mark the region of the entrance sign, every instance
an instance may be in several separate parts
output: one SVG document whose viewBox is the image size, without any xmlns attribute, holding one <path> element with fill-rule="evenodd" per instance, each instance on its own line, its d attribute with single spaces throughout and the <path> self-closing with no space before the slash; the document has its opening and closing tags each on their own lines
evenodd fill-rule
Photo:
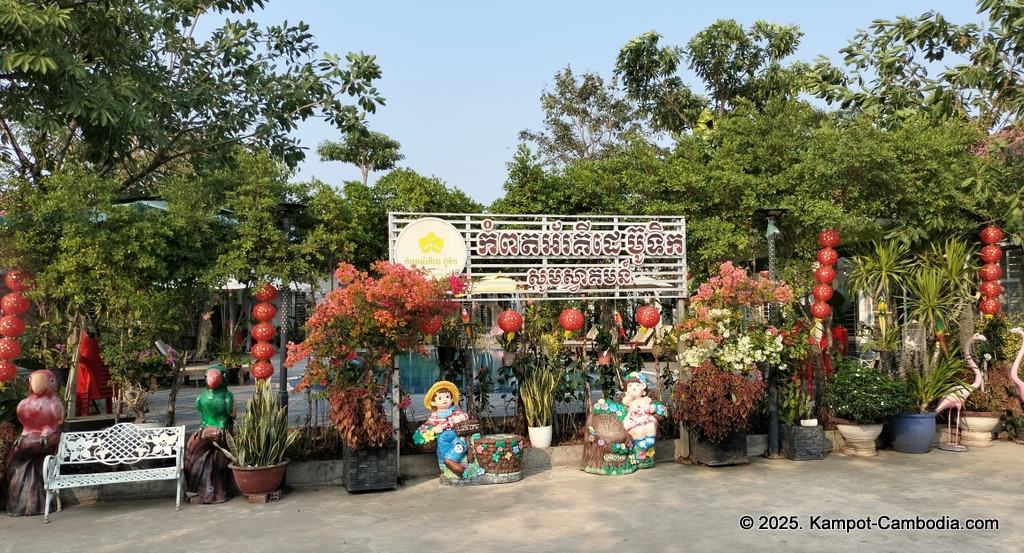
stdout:
<svg viewBox="0 0 1024 553">
<path fill-rule="evenodd" d="M 424 269 L 431 276 L 439 277 L 461 274 L 466 267 L 467 257 L 467 247 L 463 236 L 450 222 L 434 217 L 424 217 L 411 222 L 404 226 L 390 245 L 392 262 Z"/>
<path fill-rule="evenodd" d="M 656 295 L 665 299 L 686 297 L 686 247 L 685 218 L 678 217 L 596 216 L 390 213 L 391 261 L 409 265 L 426 266 L 416 261 L 429 261 L 442 268 L 439 273 L 428 267 L 431 274 L 452 274 L 456 265 L 447 261 L 448 253 L 434 252 L 430 233 L 448 243 L 452 232 L 459 236 L 460 247 L 468 254 L 464 262 L 466 273 L 473 283 L 482 283 L 477 291 L 471 288 L 468 296 L 477 300 L 496 299 L 493 283 L 499 276 L 506 284 L 500 289 L 506 294 L 512 291 L 531 299 L 564 299 L 585 294 L 592 298 L 617 298 L 629 295 Z M 439 223 L 443 223 L 450 233 L 441 236 Z M 431 226 L 421 226 L 423 221 L 432 221 Z"/>
</svg>

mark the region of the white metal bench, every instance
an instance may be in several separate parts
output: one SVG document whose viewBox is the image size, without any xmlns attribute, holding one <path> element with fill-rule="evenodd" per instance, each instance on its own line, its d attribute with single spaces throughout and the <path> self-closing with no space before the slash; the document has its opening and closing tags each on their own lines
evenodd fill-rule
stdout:
<svg viewBox="0 0 1024 553">
<path fill-rule="evenodd" d="M 180 501 L 184 480 L 185 426 L 147 428 L 131 423 L 121 423 L 100 431 L 62 433 L 57 454 L 47 456 L 44 461 L 44 484 L 47 495 L 43 522 L 48 522 L 52 495 L 57 497 L 57 511 L 61 510 L 59 490 L 63 489 L 126 482 L 177 480 L 176 510 L 180 510 Z M 174 467 L 153 468 L 77 474 L 61 474 L 62 467 L 76 465 L 84 467 L 90 464 L 100 464 L 109 466 L 124 465 L 132 466 L 140 461 L 174 460 Z"/>
</svg>

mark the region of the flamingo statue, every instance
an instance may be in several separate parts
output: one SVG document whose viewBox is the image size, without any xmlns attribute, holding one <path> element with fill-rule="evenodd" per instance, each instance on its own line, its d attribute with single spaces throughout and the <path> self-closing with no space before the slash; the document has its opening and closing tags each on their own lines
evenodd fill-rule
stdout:
<svg viewBox="0 0 1024 553">
<path fill-rule="evenodd" d="M 1021 335 L 1022 339 L 1022 346 L 1010 370 L 1009 378 L 1016 384 L 1020 398 L 1024 403 L 1024 383 L 1018 375 L 1018 372 L 1022 359 L 1024 359 L 1024 328 L 1016 327 L 1009 332 Z"/>
<path fill-rule="evenodd" d="M 960 413 L 963 405 L 972 391 L 981 387 L 983 382 L 983 375 L 973 359 L 972 354 L 973 343 L 978 340 L 988 341 L 982 334 L 975 333 L 967 343 L 965 356 L 968 364 L 975 374 L 975 378 L 970 387 L 961 385 L 957 387 L 940 401 L 936 410 L 937 414 L 944 410 L 955 408 L 957 412 L 957 433 L 956 443 L 949 441 L 946 445 L 948 450 L 959 451 L 965 450 L 959 444 Z M 947 435 L 952 441 L 951 426 L 951 419 L 947 416 Z M 1022 354 L 1024 354 L 1024 348 L 1022 348 Z"/>
</svg>

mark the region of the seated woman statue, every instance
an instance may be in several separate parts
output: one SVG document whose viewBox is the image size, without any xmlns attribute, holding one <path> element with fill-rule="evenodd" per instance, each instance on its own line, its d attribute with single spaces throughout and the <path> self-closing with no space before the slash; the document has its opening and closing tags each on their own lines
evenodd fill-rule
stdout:
<svg viewBox="0 0 1024 553">
<path fill-rule="evenodd" d="M 447 469 L 458 476 L 462 477 L 466 467 L 467 445 L 465 440 L 457 435 L 454 429 L 455 424 L 467 420 L 469 416 L 456 407 L 459 401 L 459 389 L 450 381 L 439 381 L 430 388 L 424 398 L 424 405 L 432 411 L 428 420 L 415 431 L 413 438 L 415 444 L 425 444 L 437 439 L 437 453 L 440 470 Z"/>
<path fill-rule="evenodd" d="M 23 432 L 8 454 L 1 480 L 7 484 L 7 496 L 6 513 L 12 516 L 30 516 L 44 514 L 47 497 L 44 486 L 44 461 L 46 456 L 56 453 L 60 441 L 61 429 L 65 414 L 60 398 L 56 396 L 57 382 L 54 373 L 48 370 L 37 370 L 29 376 L 29 396 L 21 401 L 16 408 L 16 414 L 23 427 Z"/>
<path fill-rule="evenodd" d="M 655 402 L 648 396 L 646 376 L 639 372 L 632 372 L 627 375 L 625 382 L 626 389 L 620 402 L 627 408 L 627 413 L 623 421 L 624 427 L 633 439 L 634 445 L 634 454 L 636 458 L 638 468 L 648 468 L 653 467 L 658 423 L 665 415 L 664 406 L 659 402 Z"/>
<path fill-rule="evenodd" d="M 196 407 L 201 417 L 201 427 L 190 436 L 186 450 L 184 466 L 188 491 L 196 495 L 201 503 L 220 503 L 229 500 L 231 496 L 229 485 L 228 459 L 222 451 L 213 444 L 218 444 L 226 448 L 225 432 L 232 431 L 236 410 L 235 401 L 225 382 L 226 370 L 223 366 L 214 366 L 207 370 L 206 375 L 207 388 L 197 398 Z"/>
</svg>

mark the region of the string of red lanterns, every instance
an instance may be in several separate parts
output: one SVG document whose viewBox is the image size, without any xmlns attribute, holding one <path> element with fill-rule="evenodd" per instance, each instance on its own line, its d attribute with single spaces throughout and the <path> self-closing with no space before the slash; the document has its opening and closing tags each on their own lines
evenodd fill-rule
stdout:
<svg viewBox="0 0 1024 553">
<path fill-rule="evenodd" d="M 833 289 L 831 285 L 837 275 L 833 267 L 838 261 L 838 254 L 834 248 L 840 244 L 840 234 L 832 228 L 819 234 L 819 243 L 824 247 L 817 253 L 817 259 L 821 266 L 815 272 L 815 278 L 818 283 L 813 289 L 812 293 L 816 301 L 811 305 L 810 311 L 818 322 L 828 317 L 831 313 L 831 307 L 827 302 L 833 297 Z"/>
<path fill-rule="evenodd" d="M 979 304 L 979 309 L 987 319 L 993 318 L 1000 310 L 1001 306 L 996 298 L 1003 292 L 997 280 L 1001 277 L 1001 268 L 998 263 L 1002 256 L 1002 250 L 996 245 L 1002 238 L 1002 232 L 998 227 L 990 226 L 982 230 L 981 235 L 982 242 L 986 244 L 981 250 L 980 254 L 981 258 L 985 263 L 979 271 L 982 282 L 979 286 L 979 290 L 984 297 Z"/>
<path fill-rule="evenodd" d="M 579 311 L 571 308 L 563 310 L 559 317 L 559 322 L 561 327 L 566 330 L 572 332 L 578 331 L 584 324 L 584 315 Z"/>
<path fill-rule="evenodd" d="M 251 331 L 252 337 L 258 341 L 251 349 L 251 354 L 257 361 L 252 368 L 252 376 L 258 380 L 270 378 L 274 373 L 274 369 L 269 360 L 273 358 L 276 352 L 275 346 L 268 342 L 276 336 L 276 330 L 270 322 L 276 316 L 277 310 L 270 302 L 277 298 L 278 292 L 274 286 L 268 283 L 257 289 L 254 294 L 255 298 L 260 302 L 254 307 L 252 314 L 260 323 L 254 326 Z"/>
<path fill-rule="evenodd" d="M 21 354 L 21 346 L 16 338 L 24 333 L 25 327 L 24 320 L 19 316 L 26 313 L 30 307 L 30 301 L 21 294 L 33 287 L 32 277 L 30 273 L 18 270 L 14 270 L 7 273 L 5 277 L 5 283 L 12 292 L 4 296 L 0 303 L 4 315 L 0 318 L 0 333 L 3 337 L 0 341 L 0 382 L 7 382 L 13 380 L 17 374 L 17 366 L 12 362 Z"/>
</svg>

